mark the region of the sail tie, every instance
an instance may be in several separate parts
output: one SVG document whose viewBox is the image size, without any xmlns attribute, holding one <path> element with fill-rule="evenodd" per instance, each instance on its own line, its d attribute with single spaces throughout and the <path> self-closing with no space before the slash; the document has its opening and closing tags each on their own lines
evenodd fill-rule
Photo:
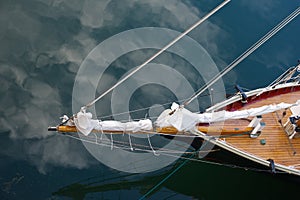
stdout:
<svg viewBox="0 0 300 200">
<path fill-rule="evenodd" d="M 110 133 L 111 137 L 111 151 L 113 148 L 113 138 L 112 133 Z"/>
<path fill-rule="evenodd" d="M 160 154 L 157 153 L 152 146 L 152 143 L 151 145 L 149 134 L 147 134 L 147 138 L 149 143 L 149 145 L 155 156 L 159 156 Z"/>
<path fill-rule="evenodd" d="M 129 139 L 129 143 L 131 151 L 133 151 L 132 142 L 131 143 L 131 138 L 130 134 L 131 136 L 130 132 L 128 135 Z"/>
</svg>

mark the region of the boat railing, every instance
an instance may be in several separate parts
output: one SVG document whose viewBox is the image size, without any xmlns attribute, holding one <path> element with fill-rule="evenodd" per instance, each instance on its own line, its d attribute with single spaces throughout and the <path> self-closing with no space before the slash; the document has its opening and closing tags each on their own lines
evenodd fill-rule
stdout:
<svg viewBox="0 0 300 200">
<path fill-rule="evenodd" d="M 291 67 L 282 74 L 270 84 L 267 88 L 275 88 L 277 85 L 289 83 L 299 83 L 300 79 L 300 75 L 299 72 L 300 68 L 300 64 L 296 65 L 298 66 Z M 297 74 L 295 77 L 296 72 Z"/>
</svg>

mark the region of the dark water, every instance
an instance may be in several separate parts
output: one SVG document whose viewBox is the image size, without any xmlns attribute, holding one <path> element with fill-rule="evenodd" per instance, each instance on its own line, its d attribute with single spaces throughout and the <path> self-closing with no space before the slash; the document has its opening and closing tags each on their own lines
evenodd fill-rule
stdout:
<svg viewBox="0 0 300 200">
<path fill-rule="evenodd" d="M 94 47 L 106 39 L 123 31 L 141 27 L 163 27 L 182 32 L 221 1 L 163 1 L 153 0 L 139 1 L 127 0 L 123 1 L 111 0 L 102 1 L 90 0 L 52 0 L 47 1 L 33 0 L 24 1 L 18 0 L 7 1 L 1 0 L 0 5 L 0 122 L 0 161 L 0 199 L 138 199 L 168 175 L 173 170 L 172 166 L 147 174 L 128 174 L 108 168 L 92 157 L 80 142 L 59 135 L 51 134 L 46 131 L 47 126 L 58 124 L 58 117 L 65 113 L 72 114 L 72 90 L 76 74 L 83 60 Z M 208 164 L 189 162 L 151 194 L 150 199 L 279 199 L 296 196 L 299 184 L 270 175 Z M 300 1 L 238 0 L 230 3 L 189 35 L 206 49 L 220 69 L 224 68 L 233 60 L 285 17 L 300 5 Z M 288 67 L 296 64 L 300 53 L 299 48 L 300 22 L 298 17 L 240 64 L 222 79 L 231 94 L 231 87 L 236 83 L 251 89 L 267 85 Z M 119 77 L 125 71 L 120 71 L 112 76 Z"/>
</svg>

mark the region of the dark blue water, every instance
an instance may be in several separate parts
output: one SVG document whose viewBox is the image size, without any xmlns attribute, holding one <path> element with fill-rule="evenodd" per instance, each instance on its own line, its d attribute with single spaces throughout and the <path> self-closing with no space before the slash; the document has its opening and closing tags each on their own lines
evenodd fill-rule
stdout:
<svg viewBox="0 0 300 200">
<path fill-rule="evenodd" d="M 106 39 L 123 31 L 141 27 L 163 27 L 182 32 L 222 1 L 187 0 L 164 1 L 148 0 L 144 1 L 90 0 L 51 0 L 47 1 L 33 0 L 23 1 L 19 0 L 7 1 L 1 0 L 0 5 L 0 143 L 0 199 L 138 199 L 173 171 L 172 166 L 147 174 L 128 174 L 111 169 L 102 164 L 91 156 L 80 142 L 62 136 L 47 133 L 47 126 L 58 124 L 58 117 L 65 113 L 72 114 L 72 90 L 76 74 L 83 60 L 94 47 Z M 200 163 L 189 162 L 151 194 L 150 199 L 281 199 L 295 194 L 299 185 L 294 182 L 282 179 L 275 176 L 239 169 Z M 203 46 L 221 70 L 300 5 L 300 1 L 270 0 L 234 0 L 189 35 Z M 237 84 L 250 89 L 267 85 L 287 68 L 296 64 L 300 54 L 299 48 L 300 18 L 298 17 L 240 64 L 222 79 L 230 94 L 233 85 Z M 120 77 L 121 71 L 112 76 Z"/>
</svg>

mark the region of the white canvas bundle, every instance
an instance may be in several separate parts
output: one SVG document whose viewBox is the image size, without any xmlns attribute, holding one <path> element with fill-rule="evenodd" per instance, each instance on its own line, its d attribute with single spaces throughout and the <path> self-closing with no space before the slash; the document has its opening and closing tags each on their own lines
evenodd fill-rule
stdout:
<svg viewBox="0 0 300 200">
<path fill-rule="evenodd" d="M 238 119 L 252 117 L 268 113 L 298 105 L 298 100 L 295 104 L 291 104 L 283 103 L 267 105 L 256 108 L 253 108 L 245 110 L 229 112 L 230 111 L 221 111 L 209 113 L 203 113 L 199 114 L 193 113 L 182 107 L 174 105 L 174 102 L 172 106 L 173 110 L 169 109 L 165 110 L 158 118 L 155 124 L 160 127 L 164 127 L 171 126 L 175 127 L 178 131 L 188 130 L 192 129 L 197 123 L 206 123 L 217 122 L 226 120 L 231 119 Z"/>
<path fill-rule="evenodd" d="M 93 131 L 91 130 L 104 131 L 127 131 L 132 132 L 145 131 L 149 131 L 153 129 L 151 120 L 147 119 L 143 120 L 129 122 L 123 123 L 119 121 L 115 121 L 111 120 L 107 121 L 101 121 L 93 119 L 92 118 L 92 114 L 88 112 L 80 111 L 76 116 L 74 119 L 74 123 L 75 123 L 77 129 L 83 134 L 87 136 L 88 135 Z"/>
</svg>

